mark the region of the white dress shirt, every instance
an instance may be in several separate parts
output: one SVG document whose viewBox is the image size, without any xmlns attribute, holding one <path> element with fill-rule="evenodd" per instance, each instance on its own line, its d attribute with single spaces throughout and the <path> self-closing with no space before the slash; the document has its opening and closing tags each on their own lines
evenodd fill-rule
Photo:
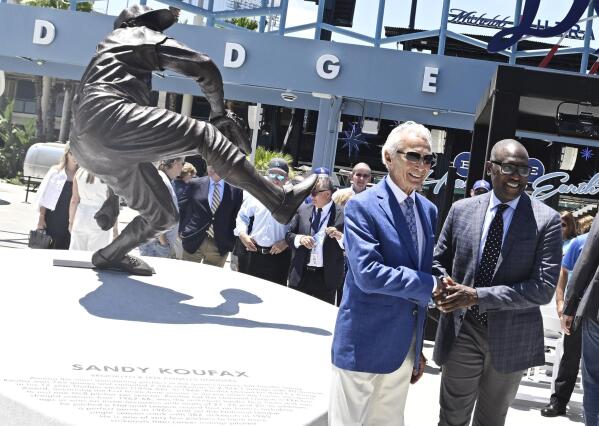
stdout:
<svg viewBox="0 0 599 426">
<path fill-rule="evenodd" d="M 38 197 L 38 207 L 44 207 L 50 210 L 55 210 L 57 202 L 63 189 L 64 185 L 67 180 L 67 176 L 65 168 L 59 170 L 53 166 L 48 170 L 37 191 Z"/>
<path fill-rule="evenodd" d="M 482 231 L 477 264 L 480 264 L 490 225 L 497 211 L 497 206 L 500 204 L 506 204 L 510 207 L 503 211 L 503 233 L 502 246 L 509 229 L 515 210 L 520 199 L 520 196 L 513 200 L 507 203 L 502 203 L 495 195 L 492 191 L 489 204 L 485 216 Z"/>
<path fill-rule="evenodd" d="M 419 249 L 418 250 L 418 260 L 420 265 L 421 261 L 424 256 L 425 244 L 424 234 L 424 230 L 419 214 L 416 201 L 415 194 L 415 190 L 408 196 L 413 199 L 414 202 L 413 207 L 415 215 L 417 230 L 417 237 Z M 399 204 L 401 205 L 408 197 L 392 180 L 389 176 L 386 180 L 389 185 Z"/>
<path fill-rule="evenodd" d="M 275 220 L 269 210 L 254 197 L 248 194 L 243 203 L 238 213 L 236 221 L 236 227 L 234 231 L 234 235 L 238 236 L 242 233 L 247 233 L 247 229 L 250 221 L 250 217 L 254 216 L 254 220 L 250 236 L 260 247 L 270 247 L 274 244 L 284 239 L 290 225 L 283 225 Z"/>
</svg>

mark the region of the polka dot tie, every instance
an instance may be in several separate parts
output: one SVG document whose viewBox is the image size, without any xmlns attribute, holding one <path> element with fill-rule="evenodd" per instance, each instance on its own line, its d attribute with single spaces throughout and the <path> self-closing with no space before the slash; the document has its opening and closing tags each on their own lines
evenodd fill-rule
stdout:
<svg viewBox="0 0 599 426">
<path fill-rule="evenodd" d="M 475 279 L 475 283 L 474 287 L 487 287 L 491 286 L 492 281 L 501 249 L 503 237 L 503 213 L 509 206 L 505 204 L 498 204 L 495 216 L 492 221 L 489 228 L 480 263 Z M 487 324 L 487 313 L 479 313 L 479 305 L 474 305 L 469 308 L 477 321 L 486 326 Z"/>
<path fill-rule="evenodd" d="M 414 210 L 414 201 L 411 197 L 407 197 L 402 204 L 403 208 L 402 210 L 404 214 L 408 227 L 415 250 L 418 255 L 419 252 L 418 240 L 417 233 L 417 228 L 415 215 Z"/>
</svg>

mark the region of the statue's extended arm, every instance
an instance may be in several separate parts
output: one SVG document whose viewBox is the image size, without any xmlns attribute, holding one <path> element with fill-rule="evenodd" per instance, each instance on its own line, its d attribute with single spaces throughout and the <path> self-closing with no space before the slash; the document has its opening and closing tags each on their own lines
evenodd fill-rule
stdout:
<svg viewBox="0 0 599 426">
<path fill-rule="evenodd" d="M 157 46 L 157 50 L 160 64 L 162 68 L 169 69 L 196 80 L 200 86 L 205 96 L 211 107 L 211 118 L 220 117 L 226 115 L 224 101 L 223 83 L 221 73 L 215 64 L 207 55 L 198 52 L 171 38 L 167 38 L 164 43 Z"/>
</svg>

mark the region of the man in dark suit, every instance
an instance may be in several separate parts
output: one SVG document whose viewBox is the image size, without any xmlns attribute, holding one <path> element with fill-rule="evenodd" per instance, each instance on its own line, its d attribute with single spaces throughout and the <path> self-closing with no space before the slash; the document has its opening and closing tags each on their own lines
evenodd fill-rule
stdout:
<svg viewBox="0 0 599 426">
<path fill-rule="evenodd" d="M 424 370 L 425 359 L 422 355 L 423 333 L 426 311 L 436 280 L 431 274 L 437 211 L 433 204 L 417 192 L 421 187 L 434 162 L 430 131 L 423 126 L 410 121 L 400 125 L 391 132 L 382 149 L 382 159 L 388 170 L 388 175 L 374 187 L 351 198 L 345 208 L 344 243 L 348 260 L 348 267 L 342 300 L 338 312 L 332 350 L 333 367 L 329 411 L 329 425 L 403 425 L 403 413 L 410 384 L 418 381 Z"/>
<path fill-rule="evenodd" d="M 583 401 L 586 426 L 599 426 L 599 358 L 597 354 L 599 354 L 599 219 L 595 219 L 586 241 L 585 246 L 576 264 L 567 288 L 563 315 L 561 316 L 562 328 L 569 335 L 572 331 L 572 324 L 575 316 L 581 318 L 583 348 L 582 352 L 583 366 L 582 370 L 584 394 Z"/>
<path fill-rule="evenodd" d="M 290 228 L 286 236 L 286 241 L 292 249 L 292 256 L 289 277 L 289 286 L 326 302 L 334 304 L 336 289 L 344 280 L 343 229 L 343 209 L 332 201 L 332 195 L 334 188 L 330 178 L 328 176 L 319 178 L 312 194 L 312 205 L 302 204 L 290 224 Z"/>
<path fill-rule="evenodd" d="M 435 249 L 433 269 L 435 273 L 452 277 L 444 280 L 449 285 L 434 297 L 441 312 L 434 352 L 435 363 L 443 366 L 440 396 L 440 425 L 469 425 L 475 403 L 474 425 L 503 425 L 509 406 L 514 399 L 524 371 L 530 367 L 544 364 L 543 324 L 539 306 L 549 302 L 555 290 L 560 266 L 562 241 L 559 215 L 552 209 L 524 193 L 530 171 L 527 150 L 516 140 L 502 140 L 494 146 L 486 166 L 494 189 L 489 193 L 458 201 L 452 207 L 445 222 Z"/>
<path fill-rule="evenodd" d="M 235 238 L 233 232 L 235 225 L 235 220 L 243 200 L 243 193 L 239 188 L 233 187 L 220 178 L 211 166 L 207 166 L 208 176 L 189 181 L 189 186 L 180 202 L 180 221 L 181 237 L 184 249 L 183 260 L 207 264 L 220 267 L 224 266 L 229 252 L 233 250 Z"/>
</svg>

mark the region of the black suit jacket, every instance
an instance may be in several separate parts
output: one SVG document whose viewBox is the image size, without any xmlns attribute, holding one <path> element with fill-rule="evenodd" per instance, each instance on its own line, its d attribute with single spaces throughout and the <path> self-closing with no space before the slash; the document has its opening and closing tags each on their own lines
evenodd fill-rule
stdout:
<svg viewBox="0 0 599 426">
<path fill-rule="evenodd" d="M 294 242 L 296 235 L 311 235 L 311 226 L 310 222 L 314 206 L 310 204 L 302 204 L 293 218 L 290 223 L 290 228 L 286 236 L 286 240 L 289 246 L 292 250 L 292 258 L 289 279 L 289 287 L 298 287 L 304 272 L 304 268 L 309 263 L 310 250 L 301 245 L 299 248 L 295 248 Z M 333 238 L 325 237 L 323 245 L 323 261 L 325 285 L 330 289 L 336 288 L 342 285 L 344 278 L 344 258 L 343 251 L 339 245 L 338 241 Z M 334 203 L 331 207 L 329 218 L 326 226 L 335 226 L 339 231 L 343 232 L 344 220 L 343 208 Z"/>
<path fill-rule="evenodd" d="M 214 237 L 221 256 L 233 249 L 235 238 L 233 232 L 235 225 L 235 220 L 243 200 L 243 195 L 240 189 L 232 186 L 225 182 L 220 204 L 213 217 L 208 199 L 210 180 L 208 175 L 198 179 L 193 179 L 179 201 L 180 213 L 180 226 L 182 242 L 184 250 L 189 253 L 195 253 L 203 242 L 210 224 L 214 223 Z"/>
<path fill-rule="evenodd" d="M 566 293 L 564 309 L 564 314 L 571 316 L 585 317 L 590 319 L 599 320 L 599 218 L 595 218 L 594 222 L 587 238 L 585 245 L 581 254 L 575 265 Z"/>
</svg>

